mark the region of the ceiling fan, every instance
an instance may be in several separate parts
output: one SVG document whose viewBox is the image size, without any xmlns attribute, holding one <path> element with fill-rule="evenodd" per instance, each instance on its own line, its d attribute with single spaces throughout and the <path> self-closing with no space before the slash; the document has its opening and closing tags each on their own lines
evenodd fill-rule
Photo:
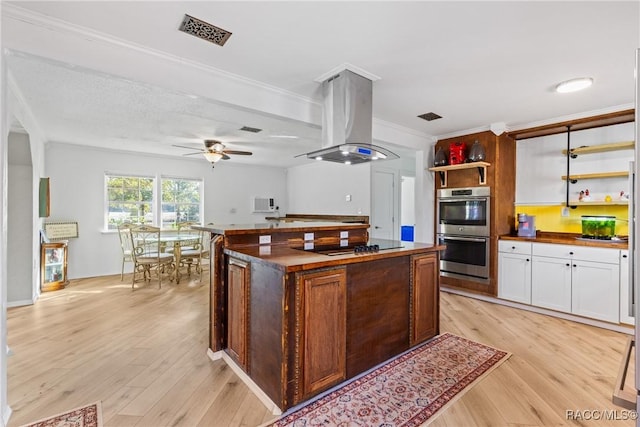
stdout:
<svg viewBox="0 0 640 427">
<path fill-rule="evenodd" d="M 204 148 L 192 153 L 182 154 L 185 156 L 201 154 L 213 165 L 220 160 L 226 160 L 230 159 L 229 155 L 252 155 L 252 152 L 246 151 L 226 149 L 224 144 L 218 140 L 206 139 L 204 142 Z M 185 148 L 193 150 L 198 150 L 192 147 L 177 145 L 173 145 L 174 147 Z"/>
</svg>

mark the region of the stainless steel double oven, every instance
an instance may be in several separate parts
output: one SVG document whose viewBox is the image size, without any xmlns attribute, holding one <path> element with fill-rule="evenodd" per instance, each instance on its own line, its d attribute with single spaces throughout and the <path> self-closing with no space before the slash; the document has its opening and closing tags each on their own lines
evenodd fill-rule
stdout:
<svg viewBox="0 0 640 427">
<path fill-rule="evenodd" d="M 437 191 L 437 225 L 436 230 L 439 243 L 447 246 L 441 254 L 440 270 L 442 275 L 463 278 L 488 284 L 489 279 L 490 253 L 490 187 L 471 187 L 470 188 L 442 189 Z"/>
</svg>

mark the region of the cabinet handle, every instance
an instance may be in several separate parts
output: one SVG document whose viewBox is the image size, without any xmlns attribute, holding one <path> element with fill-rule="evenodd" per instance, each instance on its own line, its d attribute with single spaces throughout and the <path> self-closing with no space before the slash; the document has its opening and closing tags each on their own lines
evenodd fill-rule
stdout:
<svg viewBox="0 0 640 427">
<path fill-rule="evenodd" d="M 531 260 L 527 258 L 526 261 L 529 262 Z"/>
<path fill-rule="evenodd" d="M 627 255 L 625 254 L 621 256 L 624 258 L 627 258 Z"/>
<path fill-rule="evenodd" d="M 569 255 L 574 255 L 574 252 L 569 252 Z"/>
<path fill-rule="evenodd" d="M 517 248 L 514 246 L 512 246 L 512 250 L 515 250 Z"/>
<path fill-rule="evenodd" d="M 578 266 L 575 264 L 573 264 L 574 269 L 576 267 Z"/>
<path fill-rule="evenodd" d="M 566 266 L 570 266 L 570 264 L 568 263 L 566 263 Z"/>
</svg>

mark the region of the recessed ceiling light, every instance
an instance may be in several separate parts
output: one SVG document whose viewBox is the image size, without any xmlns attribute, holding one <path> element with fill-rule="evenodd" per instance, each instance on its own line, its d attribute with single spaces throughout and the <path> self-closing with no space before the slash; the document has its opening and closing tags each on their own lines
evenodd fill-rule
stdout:
<svg viewBox="0 0 640 427">
<path fill-rule="evenodd" d="M 322 156 L 318 156 L 314 158 L 316 159 L 314 160 L 318 160 L 319 161 L 323 159 Z"/>
<path fill-rule="evenodd" d="M 566 81 L 559 83 L 556 87 L 556 92 L 561 93 L 566 93 L 578 91 L 587 88 L 593 84 L 593 78 L 585 77 L 577 78 Z"/>
</svg>

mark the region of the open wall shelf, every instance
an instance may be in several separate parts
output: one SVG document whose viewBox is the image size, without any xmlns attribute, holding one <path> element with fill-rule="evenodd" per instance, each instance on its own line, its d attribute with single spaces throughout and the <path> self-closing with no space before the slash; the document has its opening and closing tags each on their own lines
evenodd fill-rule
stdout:
<svg viewBox="0 0 640 427">
<path fill-rule="evenodd" d="M 606 144 L 590 146 L 579 147 L 569 150 L 569 153 L 572 158 L 574 158 L 582 154 L 589 154 L 598 153 L 631 149 L 635 148 L 635 141 L 626 141 L 624 142 L 610 143 Z M 563 155 L 568 154 L 566 149 L 561 151 Z"/>
<path fill-rule="evenodd" d="M 563 175 L 560 179 L 570 181 L 571 183 L 575 183 L 579 180 L 590 179 L 615 178 L 620 177 L 628 177 L 629 173 L 628 171 L 617 171 L 615 172 L 591 173 L 585 174 Z"/>
<path fill-rule="evenodd" d="M 490 163 L 480 161 L 478 162 L 463 163 L 454 165 L 438 166 L 432 167 L 428 169 L 429 171 L 438 172 L 440 177 L 441 184 L 442 188 L 447 186 L 447 174 L 449 171 L 476 168 L 478 169 L 479 179 L 479 185 L 486 185 L 486 167 L 490 166 Z"/>
</svg>

